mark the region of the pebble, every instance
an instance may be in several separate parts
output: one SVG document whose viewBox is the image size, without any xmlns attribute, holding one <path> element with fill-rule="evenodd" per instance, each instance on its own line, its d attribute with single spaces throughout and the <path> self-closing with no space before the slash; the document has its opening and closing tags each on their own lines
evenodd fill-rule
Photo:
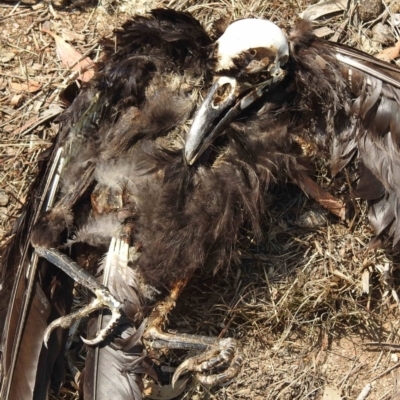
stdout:
<svg viewBox="0 0 400 400">
<path fill-rule="evenodd" d="M 9 201 L 9 197 L 4 191 L 0 191 L 0 206 L 5 206 L 7 205 Z"/>
<path fill-rule="evenodd" d="M 0 207 L 0 221 L 6 221 L 8 218 L 8 212 L 7 207 Z"/>
<path fill-rule="evenodd" d="M 383 12 L 384 8 L 384 6 L 381 0 L 362 0 L 359 2 L 358 9 L 359 15 L 362 21 L 366 22 L 371 21 L 377 18 Z"/>
<path fill-rule="evenodd" d="M 384 45 L 391 45 L 395 43 L 395 38 L 390 27 L 381 23 L 377 23 L 371 30 L 372 35 L 372 39 L 377 42 Z"/>
</svg>

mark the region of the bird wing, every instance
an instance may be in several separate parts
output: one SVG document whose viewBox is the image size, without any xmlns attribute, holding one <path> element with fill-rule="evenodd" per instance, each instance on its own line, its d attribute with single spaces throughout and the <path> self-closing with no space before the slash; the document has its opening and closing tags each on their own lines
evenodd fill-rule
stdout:
<svg viewBox="0 0 400 400">
<path fill-rule="evenodd" d="M 302 101 L 313 105 L 314 112 L 325 117 L 323 121 L 318 121 L 313 117 L 315 124 L 312 130 L 316 134 L 308 140 L 320 140 L 325 146 L 330 148 L 330 154 L 332 174 L 335 175 L 352 161 L 358 162 L 359 179 L 354 194 L 369 200 L 369 219 L 377 235 L 387 231 L 393 237 L 394 245 L 398 244 L 400 237 L 400 222 L 398 217 L 400 209 L 400 68 L 377 59 L 367 54 L 349 47 L 315 38 L 305 22 L 292 33 L 291 45 L 297 65 L 296 82 L 299 86 L 298 93 L 302 92 Z"/>
<path fill-rule="evenodd" d="M 98 348 L 89 350 L 84 376 L 83 391 L 86 398 L 108 399 L 118 393 L 121 399 L 141 399 L 138 375 L 149 371 L 139 341 L 143 327 L 142 306 L 151 298 L 151 289 L 143 286 L 132 268 L 131 252 L 117 250 L 109 248 L 111 237 L 124 233 L 129 246 L 134 244 L 137 193 L 137 185 L 146 186 L 152 163 L 140 169 L 141 162 L 146 155 L 142 142 L 155 142 L 186 121 L 193 108 L 191 79 L 202 79 L 201 64 L 205 57 L 210 40 L 200 24 L 188 14 L 169 10 L 154 10 L 148 17 L 139 16 L 126 23 L 117 33 L 118 50 L 115 54 L 115 43 L 103 41 L 105 57 L 98 65 L 96 76 L 82 90 L 71 106 L 59 117 L 60 127 L 55 143 L 42 157 L 41 168 L 21 217 L 16 224 L 14 236 L 3 253 L 1 264 L 0 321 L 5 321 L 2 331 L 1 354 L 1 399 L 46 399 L 50 387 L 57 392 L 63 381 L 63 360 L 67 332 L 59 329 L 52 333 L 47 349 L 43 344 L 44 332 L 50 322 L 62 315 L 68 314 L 71 307 L 73 282 L 63 273 L 35 255 L 31 243 L 60 249 L 94 274 L 102 265 L 108 288 L 123 302 L 124 319 L 115 334 L 116 340 L 111 339 Z M 90 320 L 88 335 L 107 322 L 109 316 L 105 314 Z M 162 185 L 162 176 L 153 178 Z M 106 252 L 111 256 L 102 261 Z"/>
<path fill-rule="evenodd" d="M 48 151 L 42 155 L 40 171 L 32 187 L 34 195 L 30 197 L 14 229 L 13 237 L 2 255 L 1 266 L 2 279 L 0 320 L 5 324 L 2 326 L 1 359 L 2 366 L 1 371 L 2 376 L 1 398 L 31 399 L 36 388 L 40 391 L 47 387 L 46 378 L 55 366 L 62 351 L 63 335 L 59 334 L 54 336 L 49 344 L 48 350 L 44 348 L 43 343 L 38 337 L 43 337 L 49 319 L 69 311 L 72 286 L 65 277 L 52 271 L 43 274 L 38 259 L 33 253 L 29 240 L 34 224 L 38 221 L 40 213 L 51 205 L 51 200 L 47 195 L 56 179 L 60 153 Z M 65 289 L 63 296 L 56 295 L 50 300 L 50 292 L 53 285 L 62 285 Z M 62 378 L 58 370 L 58 374 L 54 379 L 60 383 Z M 43 284 L 38 283 L 43 279 Z"/>
<path fill-rule="evenodd" d="M 358 154 L 362 164 L 359 182 L 354 195 L 369 199 L 369 220 L 378 235 L 388 229 L 393 238 L 394 245 L 398 244 L 400 237 L 400 222 L 398 218 L 400 209 L 400 155 L 399 151 L 400 139 L 400 68 L 376 59 L 358 52 L 349 53 L 349 48 L 334 46 L 337 51 L 337 58 L 341 65 L 355 99 L 350 112 L 358 119 L 356 138 Z"/>
</svg>

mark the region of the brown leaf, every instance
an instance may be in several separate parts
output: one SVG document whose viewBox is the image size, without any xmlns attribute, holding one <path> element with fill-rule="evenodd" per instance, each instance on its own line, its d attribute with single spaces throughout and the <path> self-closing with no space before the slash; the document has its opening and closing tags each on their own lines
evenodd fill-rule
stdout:
<svg viewBox="0 0 400 400">
<path fill-rule="evenodd" d="M 393 47 L 387 48 L 385 49 L 381 52 L 375 55 L 375 57 L 381 60 L 388 62 L 390 62 L 395 59 L 400 55 L 400 39 Z"/>
<path fill-rule="evenodd" d="M 61 37 L 46 29 L 42 29 L 41 31 L 46 33 L 53 37 L 56 43 L 56 49 L 57 53 L 61 60 L 64 65 L 68 67 L 74 65 L 71 69 L 75 71 L 79 72 L 79 79 L 84 82 L 88 82 L 92 78 L 94 74 L 93 65 L 93 61 L 88 57 L 85 58 L 78 62 L 77 61 L 82 58 L 82 54 L 73 47 L 73 46 L 66 42 Z"/>
<path fill-rule="evenodd" d="M 341 12 L 346 9 L 347 4 L 347 0 L 326 0 L 326 1 L 311 5 L 306 10 L 299 14 L 300 18 L 306 19 L 312 21 L 324 16 L 334 13 Z"/>
<path fill-rule="evenodd" d="M 41 88 L 41 84 L 39 82 L 31 80 L 26 81 L 28 82 L 19 83 L 15 82 L 11 82 L 10 85 L 11 89 L 12 89 L 16 91 L 24 91 L 32 93 L 36 92 Z"/>
</svg>

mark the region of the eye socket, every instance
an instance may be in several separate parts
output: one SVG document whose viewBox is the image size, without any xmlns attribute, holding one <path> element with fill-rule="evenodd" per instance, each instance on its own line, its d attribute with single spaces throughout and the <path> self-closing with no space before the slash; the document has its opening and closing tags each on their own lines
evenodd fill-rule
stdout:
<svg viewBox="0 0 400 400">
<path fill-rule="evenodd" d="M 229 95 L 231 90 L 231 86 L 229 83 L 225 83 L 218 88 L 215 94 L 214 99 L 212 104 L 214 108 L 218 108 L 219 104 L 224 101 L 226 100 L 226 99 Z"/>
<path fill-rule="evenodd" d="M 265 69 L 266 65 L 261 61 L 257 60 L 251 60 L 246 67 L 246 73 L 251 74 L 259 73 L 260 72 Z"/>
<path fill-rule="evenodd" d="M 248 67 L 249 68 L 254 68 L 259 66 L 260 65 L 260 61 L 256 60 L 253 60 L 249 62 Z"/>
</svg>

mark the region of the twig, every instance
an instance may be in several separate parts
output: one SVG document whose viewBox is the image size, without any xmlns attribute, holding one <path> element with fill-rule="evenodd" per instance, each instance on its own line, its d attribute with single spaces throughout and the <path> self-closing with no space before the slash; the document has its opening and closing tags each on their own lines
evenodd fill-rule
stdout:
<svg viewBox="0 0 400 400">
<path fill-rule="evenodd" d="M 11 14 L 7 16 L 0 19 L 0 22 L 2 22 L 13 17 L 17 16 L 21 17 L 25 17 L 34 14 L 36 14 L 42 10 L 38 10 L 26 12 L 26 9 L 25 11 L 21 11 L 17 13 Z"/>
<path fill-rule="evenodd" d="M 12 10 L 11 11 L 9 15 L 12 16 L 14 13 L 18 8 L 21 2 L 21 0 L 19 0 Z"/>
<path fill-rule="evenodd" d="M 400 348 L 400 344 L 389 343 L 385 342 L 386 343 L 374 342 L 366 342 L 368 343 L 364 343 L 364 345 L 369 346 L 378 346 L 386 348 L 394 349 L 395 350 Z"/>
</svg>

